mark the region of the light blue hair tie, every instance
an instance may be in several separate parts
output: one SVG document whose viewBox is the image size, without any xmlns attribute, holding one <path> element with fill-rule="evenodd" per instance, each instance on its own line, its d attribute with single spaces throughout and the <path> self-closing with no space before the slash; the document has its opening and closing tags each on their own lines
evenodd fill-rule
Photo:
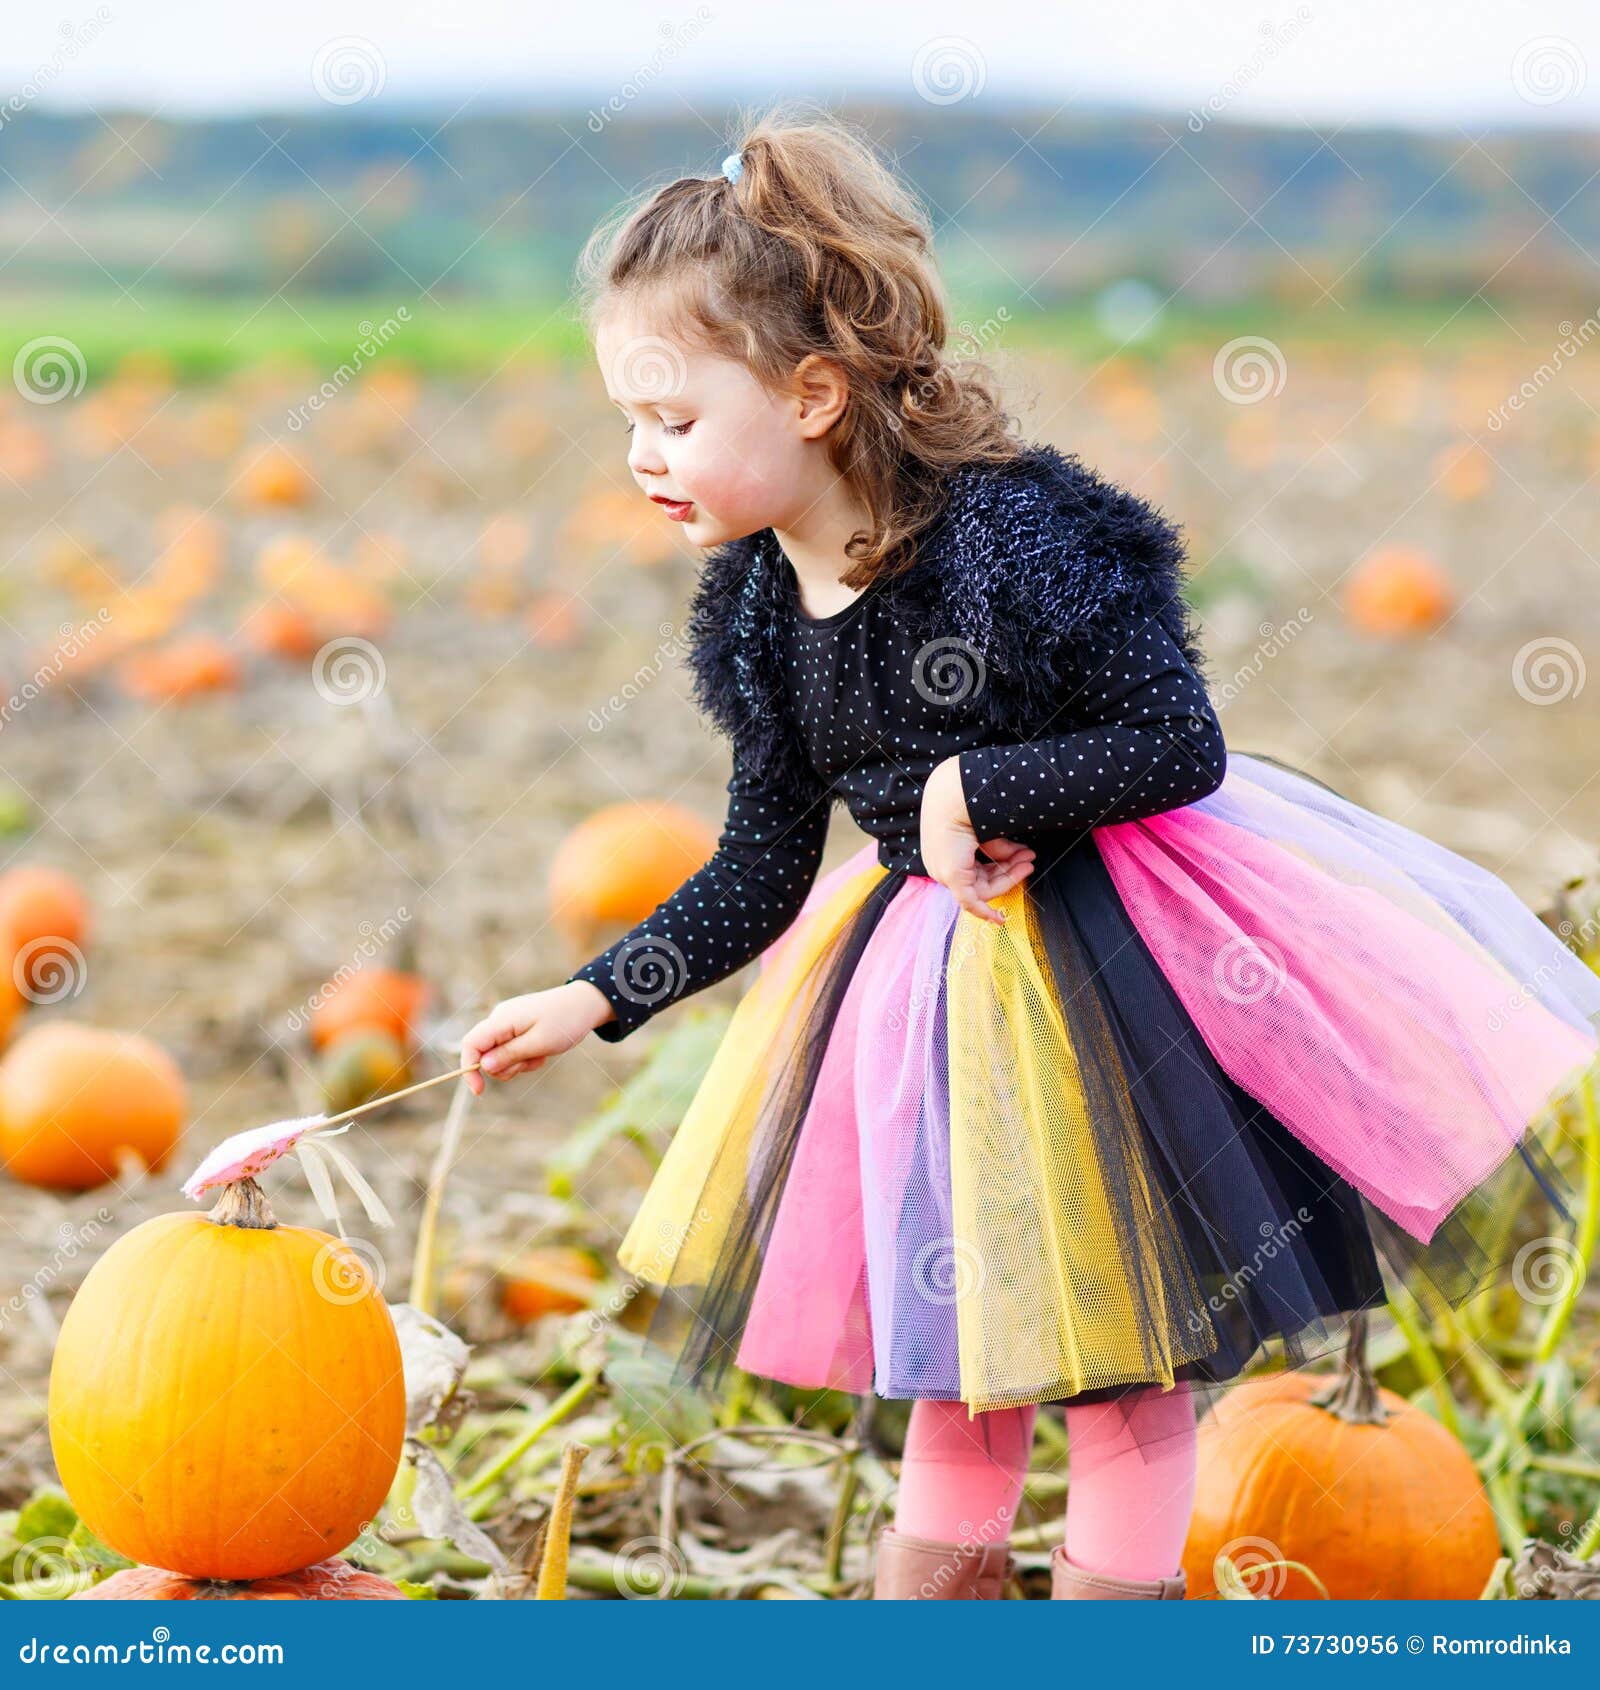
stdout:
<svg viewBox="0 0 1600 1690">
<path fill-rule="evenodd" d="M 744 166 L 742 156 L 736 152 L 727 156 L 722 162 L 721 171 L 730 183 L 737 182 L 742 175 Z"/>
</svg>

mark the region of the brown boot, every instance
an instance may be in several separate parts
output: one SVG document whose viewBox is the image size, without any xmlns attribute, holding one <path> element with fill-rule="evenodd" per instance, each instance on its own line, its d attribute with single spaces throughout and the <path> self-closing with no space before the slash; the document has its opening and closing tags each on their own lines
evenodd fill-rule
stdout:
<svg viewBox="0 0 1600 1690">
<path fill-rule="evenodd" d="M 880 1534 L 875 1573 L 874 1600 L 962 1599 L 1001 1599 L 1015 1569 L 1007 1544 L 956 1544 L 908 1536 L 887 1528 Z"/>
<path fill-rule="evenodd" d="M 1063 1546 L 1057 1546 L 1051 1553 L 1052 1599 L 1186 1599 L 1186 1574 L 1181 1568 L 1174 1576 L 1149 1580 L 1136 1580 L 1083 1569 L 1067 1559 Z"/>
</svg>

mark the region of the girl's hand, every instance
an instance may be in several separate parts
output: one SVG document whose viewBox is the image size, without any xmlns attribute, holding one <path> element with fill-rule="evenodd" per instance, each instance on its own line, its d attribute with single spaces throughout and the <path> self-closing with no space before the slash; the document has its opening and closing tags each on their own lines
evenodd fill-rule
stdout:
<svg viewBox="0 0 1600 1690">
<path fill-rule="evenodd" d="M 581 979 L 557 987 L 504 1000 L 465 1034 L 460 1047 L 462 1067 L 481 1060 L 481 1071 L 463 1076 L 475 1096 L 484 1092 L 484 1073 L 503 1080 L 541 1067 L 548 1056 L 569 1050 L 602 1023 L 613 1018 L 613 1009 L 598 989 Z"/>
<path fill-rule="evenodd" d="M 978 841 L 970 819 L 960 779 L 958 760 L 954 755 L 936 766 L 924 788 L 921 810 L 921 855 L 928 875 L 952 891 L 962 908 L 986 920 L 1003 923 L 1006 915 L 986 902 L 1019 884 L 1034 865 L 1034 849 L 1003 838 Z M 993 862 L 979 863 L 975 855 L 980 846 Z"/>
</svg>

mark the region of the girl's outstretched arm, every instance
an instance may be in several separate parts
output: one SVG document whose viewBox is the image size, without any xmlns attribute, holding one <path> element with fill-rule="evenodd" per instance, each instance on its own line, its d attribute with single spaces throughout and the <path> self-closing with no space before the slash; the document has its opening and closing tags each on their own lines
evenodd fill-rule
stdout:
<svg viewBox="0 0 1600 1690">
<path fill-rule="evenodd" d="M 590 982 L 611 1003 L 615 1017 L 592 1029 L 601 1039 L 614 1043 L 628 1036 L 659 1010 L 726 977 L 756 957 L 794 921 L 816 879 L 824 849 L 833 794 L 820 784 L 800 795 L 759 780 L 736 749 L 725 824 L 713 857 L 639 924 L 568 978 Z"/>
</svg>

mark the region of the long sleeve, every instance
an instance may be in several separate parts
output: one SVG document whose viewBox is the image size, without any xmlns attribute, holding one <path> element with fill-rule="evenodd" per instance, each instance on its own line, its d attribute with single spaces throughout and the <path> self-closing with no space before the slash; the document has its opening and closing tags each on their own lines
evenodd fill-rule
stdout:
<svg viewBox="0 0 1600 1690">
<path fill-rule="evenodd" d="M 666 1006 L 724 979 L 755 958 L 795 920 L 816 878 L 826 841 L 832 794 L 824 786 L 800 796 L 756 779 L 736 751 L 724 829 L 713 857 L 652 913 L 601 954 L 567 978 L 588 980 L 607 997 L 617 1017 L 593 1030 L 605 1042 L 620 1042 Z"/>
<path fill-rule="evenodd" d="M 1103 644 L 1091 650 L 1064 690 L 1061 706 L 1063 717 L 1092 720 L 1093 725 L 1016 744 L 989 745 L 961 751 L 957 762 L 970 817 L 979 841 L 992 837 L 1020 838 L 1036 830 L 1094 826 L 1143 818 L 1196 801 L 1220 787 L 1227 767 L 1224 738 L 1203 681 L 1159 622 L 1151 622 L 1113 650 Z"/>
</svg>

